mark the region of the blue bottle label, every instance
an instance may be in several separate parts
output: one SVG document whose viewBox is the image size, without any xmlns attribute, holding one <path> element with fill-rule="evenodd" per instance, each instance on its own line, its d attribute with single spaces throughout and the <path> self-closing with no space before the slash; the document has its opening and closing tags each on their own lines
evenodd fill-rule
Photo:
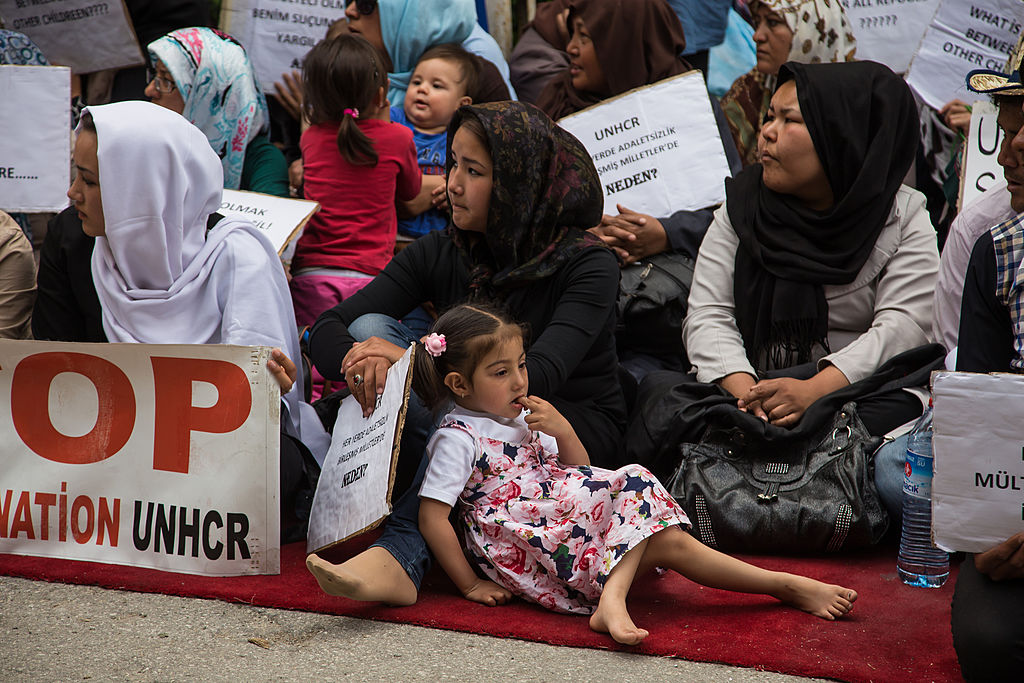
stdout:
<svg viewBox="0 0 1024 683">
<path fill-rule="evenodd" d="M 908 451 L 906 458 L 903 487 L 904 493 L 923 499 L 930 499 L 933 470 L 933 457 L 922 455 Z"/>
</svg>

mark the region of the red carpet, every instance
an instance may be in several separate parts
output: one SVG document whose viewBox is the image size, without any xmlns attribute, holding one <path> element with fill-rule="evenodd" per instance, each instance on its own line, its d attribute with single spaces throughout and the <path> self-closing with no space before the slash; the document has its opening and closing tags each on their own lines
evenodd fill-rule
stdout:
<svg viewBox="0 0 1024 683">
<path fill-rule="evenodd" d="M 853 681 L 961 681 L 950 634 L 949 618 L 955 573 L 941 590 L 905 587 L 895 576 L 895 549 L 888 547 L 867 555 L 828 559 L 746 558 L 763 567 L 797 572 L 857 589 L 860 596 L 851 615 L 837 622 L 827 622 L 781 605 L 769 598 L 736 594 L 700 587 L 672 574 L 639 578 L 629 598 L 634 622 L 652 633 L 638 648 L 618 648 L 646 654 L 731 664 L 785 673 Z M 586 618 L 556 614 L 519 601 L 505 607 L 489 608 L 462 600 L 445 576 L 436 570 L 428 577 L 419 602 L 412 607 L 390 608 L 333 598 L 322 593 L 304 565 L 304 544 L 296 543 L 282 548 L 281 576 L 207 578 L 120 566 L 0 554 L 0 574 L 121 589 L 224 600 L 262 606 L 321 612 L 572 646 L 617 649 L 612 640 L 589 630 Z M 339 552 L 352 554 L 360 545 L 349 544 Z"/>
</svg>

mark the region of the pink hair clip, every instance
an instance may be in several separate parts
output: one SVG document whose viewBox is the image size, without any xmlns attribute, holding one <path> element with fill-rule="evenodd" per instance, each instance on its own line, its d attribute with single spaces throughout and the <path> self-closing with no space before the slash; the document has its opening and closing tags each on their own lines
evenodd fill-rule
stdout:
<svg viewBox="0 0 1024 683">
<path fill-rule="evenodd" d="M 439 357 L 446 349 L 446 337 L 442 334 L 432 333 L 426 337 L 423 343 L 426 350 L 432 357 Z"/>
<path fill-rule="evenodd" d="M 347 108 L 343 110 L 343 115 L 350 115 L 357 120 L 359 117 L 359 110 L 355 108 Z"/>
</svg>

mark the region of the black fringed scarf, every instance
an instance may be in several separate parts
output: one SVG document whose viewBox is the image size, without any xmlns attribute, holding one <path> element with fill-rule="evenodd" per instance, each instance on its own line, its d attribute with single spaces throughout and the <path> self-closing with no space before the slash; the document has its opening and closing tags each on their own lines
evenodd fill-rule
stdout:
<svg viewBox="0 0 1024 683">
<path fill-rule="evenodd" d="M 851 283 L 866 262 L 890 214 L 894 198 L 914 158 L 917 146 L 917 109 L 906 82 L 883 65 L 866 61 L 831 64 L 786 63 L 779 72 L 778 85 L 794 79 L 800 110 L 834 195 L 834 206 L 822 212 L 809 209 L 793 196 L 776 193 L 763 185 L 761 164 L 749 166 L 735 178 L 726 181 L 728 213 L 740 243 L 737 251 L 734 286 L 736 319 L 750 362 L 759 370 L 787 367 L 810 361 L 813 348 L 819 343 L 827 350 L 828 310 L 823 286 Z"/>
</svg>

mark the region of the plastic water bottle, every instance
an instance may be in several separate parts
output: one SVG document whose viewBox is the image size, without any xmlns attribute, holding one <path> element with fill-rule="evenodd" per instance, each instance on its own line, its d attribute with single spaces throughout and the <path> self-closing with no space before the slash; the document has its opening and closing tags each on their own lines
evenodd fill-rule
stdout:
<svg viewBox="0 0 1024 683">
<path fill-rule="evenodd" d="M 949 574 L 949 554 L 931 544 L 931 491 L 933 471 L 932 428 L 932 408 L 930 403 L 928 408 L 914 426 L 909 438 L 904 475 L 903 496 L 902 532 L 897 565 L 898 575 L 904 583 L 914 586 L 937 588 L 943 585 Z"/>
</svg>

